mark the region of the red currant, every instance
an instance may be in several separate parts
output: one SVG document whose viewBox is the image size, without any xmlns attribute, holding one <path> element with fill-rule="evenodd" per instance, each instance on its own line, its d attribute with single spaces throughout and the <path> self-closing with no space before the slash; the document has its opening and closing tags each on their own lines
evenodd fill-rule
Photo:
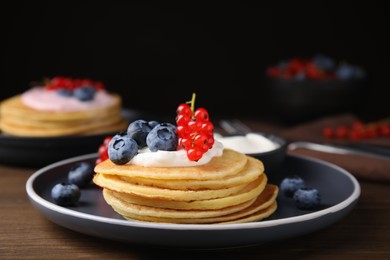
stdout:
<svg viewBox="0 0 390 260">
<path fill-rule="evenodd" d="M 201 122 L 205 122 L 209 120 L 209 116 L 207 110 L 203 108 L 199 108 L 195 110 L 194 115 L 194 116 L 196 120 Z"/>
<path fill-rule="evenodd" d="M 322 133 L 324 137 L 329 138 L 330 138 L 334 137 L 335 133 L 334 135 L 334 131 L 333 129 L 329 127 L 325 127 L 324 129 L 323 127 Z"/>
<path fill-rule="evenodd" d="M 379 132 L 381 136 L 385 136 L 386 137 L 390 136 L 390 125 L 381 125 L 379 129 Z"/>
<path fill-rule="evenodd" d="M 95 162 L 95 164 L 97 164 L 103 161 L 104 161 L 109 158 L 108 153 L 108 147 L 110 140 L 111 142 L 112 136 L 107 136 L 103 141 L 101 145 L 100 145 L 98 149 L 98 153 L 99 157 L 98 158 Z"/>
<path fill-rule="evenodd" d="M 195 121 L 196 120 L 191 120 L 188 124 L 188 128 L 193 132 L 199 132 L 201 129 L 201 122 Z"/>
<path fill-rule="evenodd" d="M 190 116 L 188 116 L 185 114 L 178 114 L 177 119 L 176 117 L 176 122 L 177 126 L 187 126 L 188 124 L 191 120 Z"/>
<path fill-rule="evenodd" d="M 191 102 L 184 103 L 180 104 L 177 109 L 177 113 L 176 120 L 177 127 L 176 128 L 179 139 L 179 145 L 178 149 L 182 148 L 186 150 L 188 159 L 194 161 L 198 161 L 203 155 L 208 150 L 213 147 L 214 141 L 213 134 L 214 126 L 210 120 L 209 122 L 209 116 L 208 111 L 204 108 L 199 108 L 194 111 L 195 95 L 194 93 Z M 190 103 L 191 106 L 187 105 Z"/>
<path fill-rule="evenodd" d="M 82 79 L 65 77 L 57 76 L 58 77 L 54 77 L 46 82 L 45 83 L 45 89 L 49 90 L 66 89 L 71 90 L 71 91 L 77 88 L 84 86 L 92 86 L 96 89 L 98 90 L 103 89 L 105 88 L 102 82 L 94 81 L 90 79 Z"/>
<path fill-rule="evenodd" d="M 113 137 L 112 136 L 108 136 L 104 139 L 103 144 L 108 146 L 109 143 Z"/>
<path fill-rule="evenodd" d="M 178 107 L 176 111 L 178 116 L 180 114 L 185 116 L 190 117 L 192 116 L 192 112 L 191 107 L 187 104 L 183 103 L 178 106 Z"/>
<path fill-rule="evenodd" d="M 180 138 L 179 142 L 179 146 L 180 146 L 186 150 L 190 149 L 190 147 L 191 149 L 193 145 L 192 140 L 192 138 Z"/>
<path fill-rule="evenodd" d="M 346 125 L 341 126 L 333 127 L 335 128 L 327 127 L 323 128 L 322 133 L 323 137 L 328 138 L 335 138 L 333 137 L 342 138 L 348 138 L 351 140 L 358 140 L 364 138 L 368 138 L 385 137 L 390 136 L 390 126 L 389 119 L 384 119 L 386 120 L 382 120 L 369 123 L 364 123 L 359 120 L 354 121 L 350 126 L 344 126 Z"/>
<path fill-rule="evenodd" d="M 202 152 L 201 148 L 197 147 L 194 147 L 187 150 L 187 154 L 188 158 L 192 161 L 197 161 L 201 159 L 203 155 L 203 150 Z"/>
<path fill-rule="evenodd" d="M 176 128 L 177 133 L 179 137 L 185 138 L 189 137 L 192 132 L 191 132 L 187 126 L 180 125 L 179 124 Z"/>
<path fill-rule="evenodd" d="M 193 143 L 195 147 L 196 146 L 202 148 L 204 150 L 205 146 L 207 149 L 205 149 L 207 152 L 208 148 L 208 144 L 207 146 L 208 138 L 206 135 L 202 134 L 198 134 L 194 139 Z"/>
<path fill-rule="evenodd" d="M 200 130 L 202 133 L 211 134 L 213 133 L 214 127 L 213 123 L 210 121 L 206 121 L 208 122 L 203 122 L 201 126 L 201 129 Z"/>
<path fill-rule="evenodd" d="M 347 137 L 348 133 L 348 130 L 346 126 L 341 126 L 337 127 L 337 128 L 335 132 L 335 136 L 339 138 L 343 138 Z"/>
</svg>

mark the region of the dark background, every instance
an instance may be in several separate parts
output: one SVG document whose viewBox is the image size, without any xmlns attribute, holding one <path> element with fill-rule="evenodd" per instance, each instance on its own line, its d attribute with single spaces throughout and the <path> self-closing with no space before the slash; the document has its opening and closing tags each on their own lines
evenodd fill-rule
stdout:
<svg viewBox="0 0 390 260">
<path fill-rule="evenodd" d="M 277 117 L 264 94 L 265 69 L 278 61 L 298 56 L 310 56 L 320 53 L 342 60 L 361 65 L 371 78 L 365 96 L 356 113 L 367 121 L 389 116 L 389 40 L 389 17 L 384 3 L 372 1 L 354 2 L 280 1 L 264 4 L 253 5 L 236 2 L 217 6 L 203 5 L 184 6 L 176 5 L 137 5 L 111 1 L 56 1 L 46 3 L 38 1 L 13 1 L 0 8 L 1 37 L 0 58 L 1 65 L 0 70 L 1 99 L 23 92 L 29 88 L 31 82 L 59 75 L 73 77 L 87 77 L 103 81 L 109 91 L 121 93 L 125 107 L 133 109 L 173 116 L 178 104 L 190 99 L 193 92 L 197 93 L 197 106 L 205 106 L 213 116 L 236 116 L 262 118 Z"/>
</svg>

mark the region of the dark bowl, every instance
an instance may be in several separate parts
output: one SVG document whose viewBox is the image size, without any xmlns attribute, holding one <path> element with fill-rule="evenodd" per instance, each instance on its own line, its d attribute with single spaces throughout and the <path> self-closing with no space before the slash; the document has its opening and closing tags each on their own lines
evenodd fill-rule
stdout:
<svg viewBox="0 0 390 260">
<path fill-rule="evenodd" d="M 270 177 L 278 175 L 286 157 L 287 141 L 283 138 L 274 134 L 268 133 L 258 132 L 254 132 L 264 136 L 276 144 L 277 144 L 277 148 L 266 152 L 254 153 L 247 153 L 247 155 L 254 157 L 262 161 L 263 163 L 266 175 L 270 178 Z"/>
<path fill-rule="evenodd" d="M 267 177 L 273 176 L 277 176 L 279 171 L 283 164 L 286 156 L 287 142 L 284 138 L 271 133 L 259 132 L 252 132 L 253 134 L 257 134 L 262 136 L 274 143 L 276 148 L 267 151 L 255 153 L 248 153 L 241 149 L 230 144 L 225 146 L 244 153 L 248 155 L 258 159 L 262 161 Z M 226 137 L 245 136 L 245 134 L 235 134 L 233 135 L 224 136 Z"/>
<path fill-rule="evenodd" d="M 273 113 L 281 119 L 285 124 L 293 124 L 303 122 L 323 116 L 335 114 L 339 113 L 358 112 L 367 93 L 368 78 L 343 80 L 339 79 L 319 80 L 304 80 L 273 78 L 267 78 L 266 83 L 266 96 Z"/>
</svg>

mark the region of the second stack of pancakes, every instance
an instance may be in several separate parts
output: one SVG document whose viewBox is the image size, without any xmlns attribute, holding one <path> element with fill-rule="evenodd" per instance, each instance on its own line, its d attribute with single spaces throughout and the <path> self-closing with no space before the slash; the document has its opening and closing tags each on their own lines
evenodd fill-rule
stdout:
<svg viewBox="0 0 390 260">
<path fill-rule="evenodd" d="M 113 100 L 113 104 L 108 105 L 97 108 L 92 108 L 80 111 L 50 111 L 38 110 L 25 105 L 22 101 L 21 95 L 14 96 L 3 101 L 0 106 L 0 117 L 1 115 L 0 127 L 3 132 L 17 136 L 52 137 L 71 135 L 86 135 L 108 133 L 126 129 L 127 122 L 121 114 L 122 100 L 118 94 L 110 94 Z"/>
</svg>

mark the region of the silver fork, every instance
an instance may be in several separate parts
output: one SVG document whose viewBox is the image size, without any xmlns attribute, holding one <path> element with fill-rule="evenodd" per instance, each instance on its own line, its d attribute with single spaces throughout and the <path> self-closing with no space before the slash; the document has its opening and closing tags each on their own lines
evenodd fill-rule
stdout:
<svg viewBox="0 0 390 260">
<path fill-rule="evenodd" d="M 238 134 L 246 134 L 252 132 L 253 132 L 250 128 L 241 121 L 238 119 L 233 119 L 231 120 L 220 120 L 219 123 L 220 127 L 229 134 L 233 135 Z"/>
</svg>

